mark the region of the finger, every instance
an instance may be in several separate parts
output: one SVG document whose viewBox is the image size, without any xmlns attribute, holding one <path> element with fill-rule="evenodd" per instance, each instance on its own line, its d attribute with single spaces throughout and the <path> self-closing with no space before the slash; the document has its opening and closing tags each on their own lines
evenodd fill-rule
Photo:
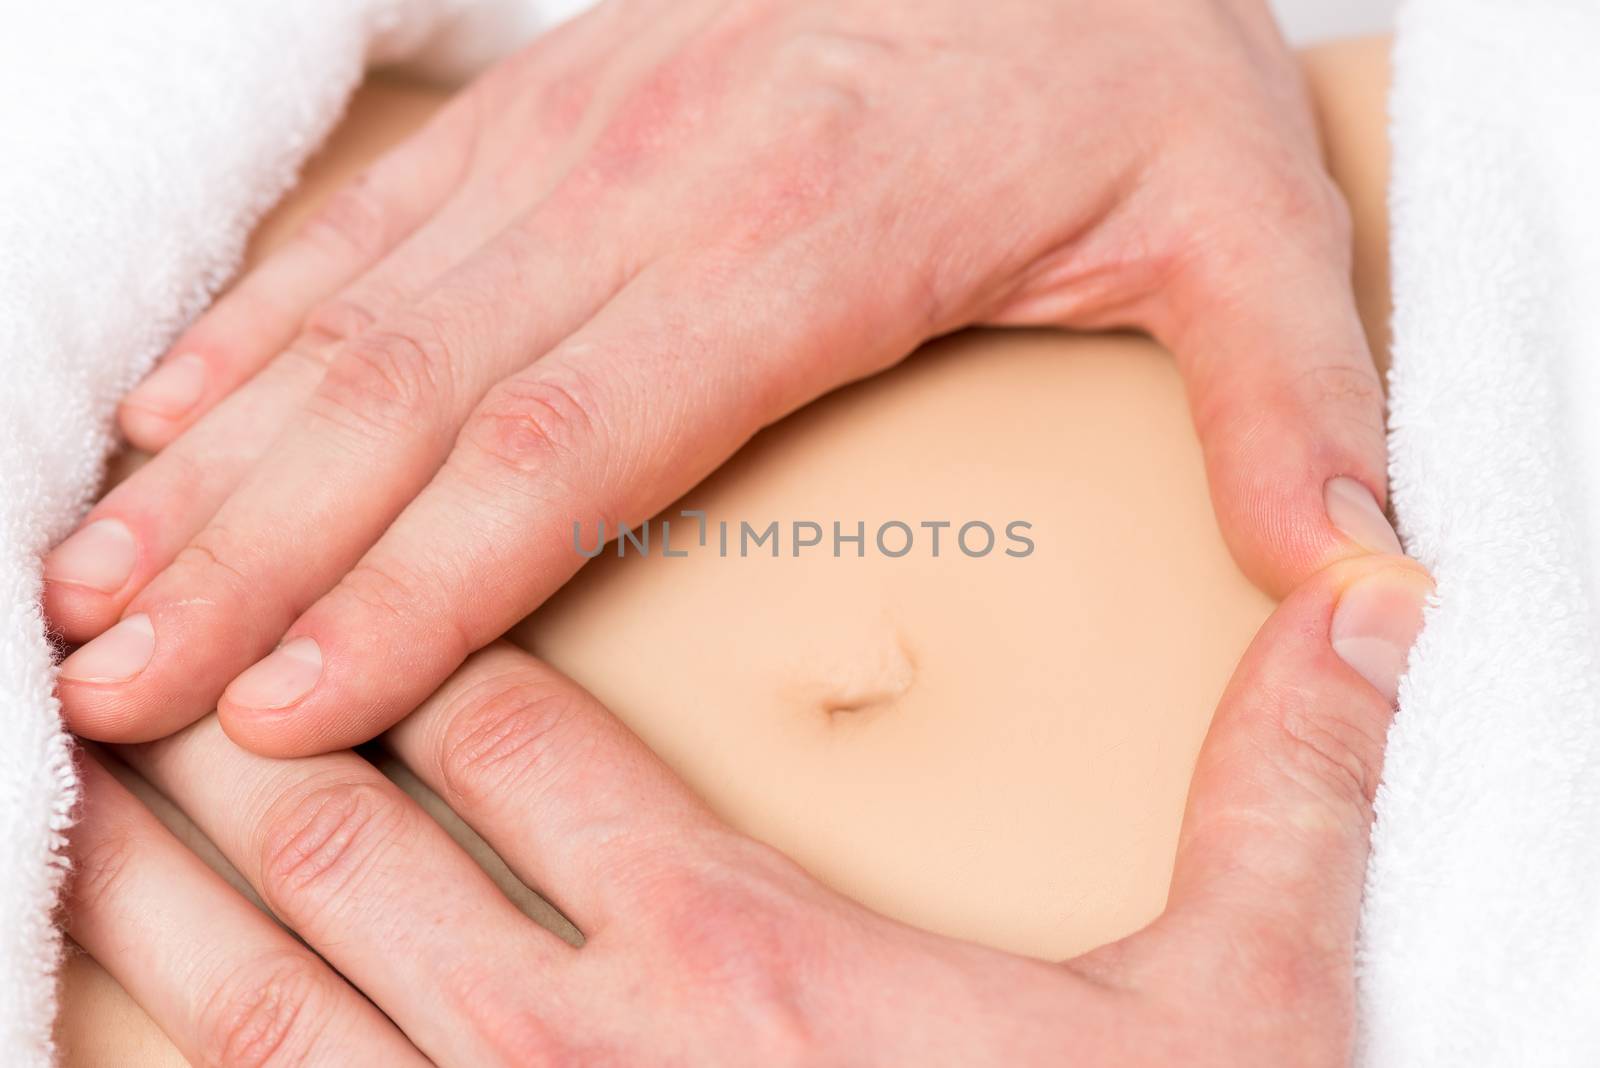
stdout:
<svg viewBox="0 0 1600 1068">
<path fill-rule="evenodd" d="M 321 383 L 339 343 L 351 340 L 390 312 L 401 308 L 500 226 L 490 210 L 455 201 L 349 288 L 311 310 L 305 329 L 284 353 L 228 396 L 95 507 L 79 529 L 46 558 L 47 612 L 67 641 L 88 641 L 115 623 L 134 596 L 173 561 L 182 548 L 201 530 Z"/>
<path fill-rule="evenodd" d="M 1167 912 L 1151 931 L 1156 944 L 1177 938 L 1186 948 L 1164 955 L 1198 971 L 1228 967 L 1231 973 L 1300 978 L 1289 986 L 1310 997 L 1326 993 L 1328 983 L 1347 991 L 1353 981 L 1354 941 L 1366 862 L 1373 800 L 1382 767 L 1385 738 L 1410 648 L 1418 635 L 1432 581 L 1403 557 L 1368 557 L 1339 564 L 1313 577 L 1278 608 L 1250 646 L 1226 691 L 1199 755 L 1180 838 Z"/>
<path fill-rule="evenodd" d="M 492 641 L 562 584 L 584 560 L 572 548 L 575 522 L 587 531 L 647 518 L 705 476 L 763 425 L 840 381 L 818 355 L 863 351 L 857 316 L 830 317 L 828 298 L 799 286 L 776 299 L 782 287 L 757 288 L 761 300 L 714 289 L 716 271 L 699 283 L 679 264 L 663 262 L 640 276 L 581 330 L 536 364 L 495 388 L 469 420 L 448 463 L 351 572 L 291 627 L 280 650 L 233 681 L 218 705 L 225 727 L 239 743 L 276 756 L 323 751 L 373 737 L 414 709 L 474 650 Z M 697 308 L 694 327 L 663 321 L 663 309 Z M 765 287 L 769 279 L 752 274 L 753 285 Z"/>
<path fill-rule="evenodd" d="M 188 815 L 284 922 L 374 1001 L 429 1057 L 448 1063 L 498 1063 L 498 1056 L 484 1044 L 501 1041 L 515 1022 L 497 1018 L 511 1000 L 554 995 L 554 971 L 574 950 L 524 917 L 499 891 L 485 873 L 409 798 L 361 758 L 347 752 L 293 763 L 272 761 L 241 751 L 224 737 L 212 717 L 167 740 L 125 750 L 129 762 Z"/>
<path fill-rule="evenodd" d="M 724 828 L 628 728 L 578 685 L 517 648 L 499 642 L 473 656 L 424 705 L 385 736 L 385 744 L 488 842 L 524 882 L 547 896 L 592 939 L 611 917 L 632 914 L 660 882 L 659 873 L 692 853 L 690 838 L 719 834 Z"/>
<path fill-rule="evenodd" d="M 313 306 L 333 294 L 385 256 L 440 207 L 463 178 L 471 156 L 477 99 L 470 91 L 454 99 L 413 136 L 381 156 L 365 173 L 344 184 L 280 247 L 247 273 L 180 337 L 150 375 L 123 400 L 118 415 L 121 427 L 131 443 L 150 452 L 162 448 L 291 343 Z"/>
<path fill-rule="evenodd" d="M 1348 232 L 1329 223 L 1325 229 L 1301 220 L 1306 231 L 1329 234 L 1320 240 L 1253 225 L 1229 255 L 1213 250 L 1180 290 L 1186 310 L 1169 342 L 1178 356 L 1205 456 L 1213 502 L 1223 534 L 1244 571 L 1262 588 L 1279 596 L 1332 561 L 1370 552 L 1399 553 L 1400 545 L 1385 514 L 1387 458 L 1382 387 L 1356 309 L 1350 278 L 1348 243 L 1335 235 Z"/>
<path fill-rule="evenodd" d="M 82 763 L 85 805 L 71 836 L 74 871 L 66 907 L 68 931 L 134 997 L 193 1064 L 427 1064 L 395 1026 L 306 948 L 237 893 L 179 841 L 124 787 L 91 756 Z"/>
<path fill-rule="evenodd" d="M 75 732 L 104 740 L 133 741 L 160 737 L 210 712 L 228 681 L 274 647 L 293 619 L 344 575 L 431 478 L 448 453 L 455 431 L 487 388 L 574 330 L 621 284 L 618 263 L 592 253 L 586 270 L 573 277 L 573 249 L 580 247 L 578 221 L 555 210 L 550 231 L 540 234 L 520 223 L 435 285 L 429 297 L 404 314 L 337 347 L 327 373 L 303 411 L 167 567 L 129 601 L 124 621 L 74 653 L 59 668 L 62 705 Z"/>
<path fill-rule="evenodd" d="M 321 381 L 327 360 L 301 345 L 280 356 L 251 381 L 221 401 L 193 427 L 111 491 L 91 510 L 77 530 L 47 555 L 44 562 L 44 609 L 53 629 L 73 644 L 88 641 L 116 624 L 135 595 L 170 562 L 223 503 Z"/>
<path fill-rule="evenodd" d="M 318 218 L 302 230 L 301 240 L 264 262 L 190 331 L 216 334 L 220 348 L 234 347 L 233 365 L 253 367 L 279 346 L 279 334 L 234 320 L 248 316 L 253 290 L 271 286 L 271 274 L 281 267 L 309 285 L 306 300 L 292 301 L 299 330 L 286 350 L 248 380 L 217 401 L 207 400 L 178 418 L 160 420 L 131 406 L 124 409 L 124 424 L 155 427 L 132 435 L 135 442 L 151 449 L 166 443 L 159 457 L 99 504 L 73 535 L 46 560 L 46 608 L 53 624 L 68 642 L 85 642 L 116 623 L 135 594 L 168 564 L 206 522 L 322 381 L 332 348 L 409 305 L 434 282 L 509 223 L 503 192 L 485 180 L 458 179 L 442 206 L 354 281 L 333 295 L 317 272 L 293 273 L 303 259 L 317 251 Z M 592 12 L 561 27 L 468 92 L 479 97 L 512 95 L 495 86 L 551 66 L 558 55 L 566 66 L 540 75 L 572 93 L 595 78 L 572 65 L 604 39 L 605 26 L 582 26 L 600 13 Z M 478 167 L 537 203 L 570 163 L 567 152 L 533 150 L 520 138 L 514 140 L 515 171 L 488 145 Z M 551 109 L 545 98 L 561 94 L 522 93 L 559 116 L 559 122 L 533 108 L 525 123 L 552 146 L 573 138 L 578 122 L 571 106 Z M 474 116 L 459 99 L 418 136 L 442 140 L 440 123 L 473 126 Z M 372 178 L 381 183 L 392 162 L 380 162 Z M 336 217 L 357 214 L 336 202 L 328 210 Z M 198 347 L 180 340 L 174 351 Z"/>
</svg>

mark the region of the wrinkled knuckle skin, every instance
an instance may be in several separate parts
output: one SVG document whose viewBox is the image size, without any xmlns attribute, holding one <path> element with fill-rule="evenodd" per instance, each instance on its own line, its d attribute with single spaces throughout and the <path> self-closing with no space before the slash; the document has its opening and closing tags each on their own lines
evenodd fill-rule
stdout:
<svg viewBox="0 0 1600 1068">
<path fill-rule="evenodd" d="M 276 914 L 304 921 L 349 897 L 388 849 L 402 847 L 407 815 L 403 808 L 378 784 L 358 782 L 299 783 L 281 798 L 265 818 L 261 847 L 261 885 L 263 897 Z"/>
<path fill-rule="evenodd" d="M 307 241 L 336 255 L 355 255 L 364 260 L 379 256 L 387 246 L 387 213 L 373 192 L 370 177 L 362 175 L 348 183 L 331 197 L 306 223 L 303 233 Z"/>
<path fill-rule="evenodd" d="M 441 577 L 424 569 L 414 569 L 391 557 L 363 560 L 341 580 L 334 596 L 347 599 L 359 610 L 360 626 L 398 633 L 424 629 L 433 649 L 449 656 L 458 664 L 482 643 L 456 612 L 435 608 L 436 595 L 443 587 Z"/>
<path fill-rule="evenodd" d="M 260 604 L 262 599 L 261 584 L 252 578 L 254 559 L 249 540 L 236 536 L 229 527 L 213 524 L 202 529 L 176 554 L 168 574 L 182 577 L 186 589 L 210 591 L 225 590 L 231 602 L 237 604 Z"/>
<path fill-rule="evenodd" d="M 422 576 L 408 573 L 389 563 L 379 564 L 369 561 L 363 561 L 350 571 L 340 583 L 340 590 L 369 614 L 391 622 L 407 620 L 415 610 L 418 600 L 416 590 L 428 588 L 417 584 Z"/>
<path fill-rule="evenodd" d="M 331 1003 L 330 979 L 311 958 L 299 953 L 287 951 L 255 960 L 233 971 L 211 992 L 199 1010 L 197 1025 L 202 1063 L 223 1068 L 272 1068 L 305 1063 L 313 1041 L 326 1019 Z"/>
<path fill-rule="evenodd" d="M 345 429 L 389 439 L 395 437 L 414 437 L 419 426 L 427 427 L 444 397 L 452 358 L 438 328 L 418 319 L 401 329 L 374 328 L 339 348 L 313 398 L 311 410 Z"/>
<path fill-rule="evenodd" d="M 587 381 L 571 374 L 547 374 L 527 380 L 509 380 L 494 389 L 468 427 L 472 445 L 494 468 L 521 480 L 535 476 L 546 477 L 554 470 L 574 467 L 580 458 L 604 449 L 606 440 L 599 398 Z"/>
<path fill-rule="evenodd" d="M 1362 724 L 1356 715 L 1323 709 L 1314 695 L 1279 690 L 1276 703 L 1276 727 L 1289 744 L 1282 748 L 1287 774 L 1317 798 L 1334 804 L 1339 812 L 1352 812 L 1370 824 L 1371 810 L 1381 769 L 1382 737 L 1373 734 L 1379 728 Z"/>
<path fill-rule="evenodd" d="M 73 850 L 74 867 L 70 888 L 70 907 L 73 912 L 98 913 L 113 909 L 139 849 L 139 840 L 129 829 L 119 828 L 112 833 L 102 833 L 92 846 Z"/>
<path fill-rule="evenodd" d="M 442 742 L 441 775 L 451 798 L 472 809 L 499 797 L 508 797 L 514 788 L 533 788 L 573 761 L 585 759 L 587 732 L 582 730 L 581 696 L 552 684 L 494 682 L 465 693 L 449 719 Z"/>
</svg>

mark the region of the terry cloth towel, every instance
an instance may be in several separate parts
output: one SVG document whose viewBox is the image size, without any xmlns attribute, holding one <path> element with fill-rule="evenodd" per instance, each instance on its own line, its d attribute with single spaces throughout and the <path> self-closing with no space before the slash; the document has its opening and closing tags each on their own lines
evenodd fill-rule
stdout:
<svg viewBox="0 0 1600 1068">
<path fill-rule="evenodd" d="M 1391 470 L 1395 507 L 1406 546 L 1438 579 L 1437 599 L 1413 658 L 1390 735 L 1367 883 L 1359 965 L 1362 1064 L 1370 1068 L 1600 1065 L 1600 466 L 1600 21 L 1595 0 L 1412 0 L 1399 15 L 1392 96 L 1391 249 L 1395 308 L 1391 402 Z"/>
<path fill-rule="evenodd" d="M 54 701 L 52 655 L 39 607 L 41 552 L 66 533 L 91 497 L 109 449 L 114 403 L 232 273 L 252 224 L 289 187 L 301 162 L 330 129 L 366 64 L 413 59 L 429 72 L 465 72 L 582 4 L 582 0 L 190 0 L 86 5 L 0 1 L 0 615 L 0 1051 L 0 1064 L 20 1067 L 50 1063 L 55 971 L 62 943 L 51 921 L 66 864 L 62 851 L 76 794 L 71 750 Z"/>
</svg>

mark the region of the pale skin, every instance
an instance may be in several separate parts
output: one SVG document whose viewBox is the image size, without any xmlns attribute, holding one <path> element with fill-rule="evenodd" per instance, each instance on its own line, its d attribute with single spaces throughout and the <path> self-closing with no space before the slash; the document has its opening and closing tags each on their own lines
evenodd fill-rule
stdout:
<svg viewBox="0 0 1600 1068">
<path fill-rule="evenodd" d="M 292 926 L 377 1001 L 419 1047 L 440 1063 L 577 1059 L 621 1062 L 803 1061 L 1056 1062 L 1067 1053 L 1091 1063 L 1338 1063 L 1348 1045 L 1349 938 L 1391 681 L 1352 671 L 1330 649 L 1342 617 L 1347 637 L 1362 616 L 1402 646 L 1427 580 L 1403 562 L 1368 559 L 1322 575 L 1289 599 L 1256 641 L 1223 701 L 1194 782 L 1170 901 L 1146 931 L 1059 968 L 901 928 L 830 893 L 783 860 L 713 821 L 616 722 L 548 668 L 506 647 L 476 659 L 388 744 L 491 840 L 526 881 L 548 889 L 591 938 L 572 952 L 515 913 L 416 808 L 359 759 L 342 755 L 288 765 L 256 760 L 228 745 L 211 719 L 172 740 L 125 751 L 126 758 L 184 807 Z M 384 1021 L 176 843 L 119 787 L 92 769 L 72 930 L 128 986 L 196 1062 L 413 1057 Z M 725 1002 L 750 1012 L 732 1021 L 659 992 L 714 997 L 733 983 Z M 448 990 L 459 980 L 469 992 L 459 1013 L 413 992 Z M 929 1050 L 906 1042 L 920 1019 Z M 826 978 L 794 989 L 815 968 Z M 653 860 L 652 839 L 672 844 Z"/>
<path fill-rule="evenodd" d="M 87 643 L 61 665 L 60 700 L 75 731 L 110 742 L 157 739 L 217 708 L 231 738 L 278 757 L 332 750 L 372 737 L 409 712 L 466 659 L 551 595 L 574 571 L 568 524 L 642 520 L 697 482 L 759 429 L 829 389 L 891 366 L 927 338 L 972 323 L 1139 327 L 1170 347 L 1185 378 L 1222 532 L 1244 572 L 1275 594 L 1336 560 L 1399 548 L 1386 520 L 1381 390 L 1350 291 L 1348 210 L 1325 172 L 1301 77 L 1260 0 L 938 3 L 614 0 L 494 69 L 370 171 L 179 339 L 161 369 L 123 405 L 123 429 L 159 458 L 105 499 L 47 563 L 47 614 L 66 638 Z"/>
</svg>

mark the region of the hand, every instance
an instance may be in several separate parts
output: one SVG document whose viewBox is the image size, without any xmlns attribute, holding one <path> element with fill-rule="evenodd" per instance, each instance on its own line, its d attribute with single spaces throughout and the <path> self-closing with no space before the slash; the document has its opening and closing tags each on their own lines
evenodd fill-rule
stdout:
<svg viewBox="0 0 1600 1068">
<path fill-rule="evenodd" d="M 69 929 L 197 1063 L 406 1063 L 395 1026 L 437 1064 L 843 1064 L 1328 1065 L 1348 1063 L 1352 1033 L 1354 937 L 1371 812 L 1394 690 L 1431 584 L 1412 564 L 1371 557 L 1323 572 L 1289 597 L 1256 638 L 1222 700 L 1196 767 L 1166 912 L 1145 930 L 1063 965 L 1025 959 L 917 931 L 874 915 L 826 890 L 781 856 L 719 824 L 626 729 L 573 684 L 523 653 L 501 645 L 477 655 L 418 712 L 385 737 L 386 745 L 495 848 L 524 882 L 545 892 L 586 935 L 578 950 L 525 918 L 426 814 L 366 762 L 349 752 L 286 762 L 257 757 L 227 743 L 214 717 L 160 742 L 125 750 L 126 759 L 186 812 L 310 949 L 295 942 L 202 865 L 103 771 L 89 767 L 87 811 L 73 838 L 78 875 L 69 905 Z M 311 951 L 371 997 L 381 1016 Z"/>
<path fill-rule="evenodd" d="M 165 364 L 124 403 L 121 420 L 133 442 L 164 452 L 104 500 L 47 563 L 47 613 L 68 640 L 95 639 L 62 664 L 60 695 L 72 728 L 89 737 L 127 741 L 160 737 L 217 707 L 229 735 L 264 754 L 334 750 L 373 736 L 414 708 L 463 661 L 539 604 L 578 568 L 571 530 L 640 522 L 690 488 L 759 429 L 828 389 L 887 367 L 929 337 L 973 322 L 1145 328 L 1175 349 L 1188 384 L 1222 529 L 1247 572 L 1276 592 L 1336 558 L 1398 548 L 1386 521 L 1381 392 L 1352 302 L 1346 210 L 1324 171 L 1298 71 L 1259 0 L 1000 0 L 613 1 L 495 69 L 334 201 L 299 238 L 256 269 L 179 340 Z"/>
</svg>

